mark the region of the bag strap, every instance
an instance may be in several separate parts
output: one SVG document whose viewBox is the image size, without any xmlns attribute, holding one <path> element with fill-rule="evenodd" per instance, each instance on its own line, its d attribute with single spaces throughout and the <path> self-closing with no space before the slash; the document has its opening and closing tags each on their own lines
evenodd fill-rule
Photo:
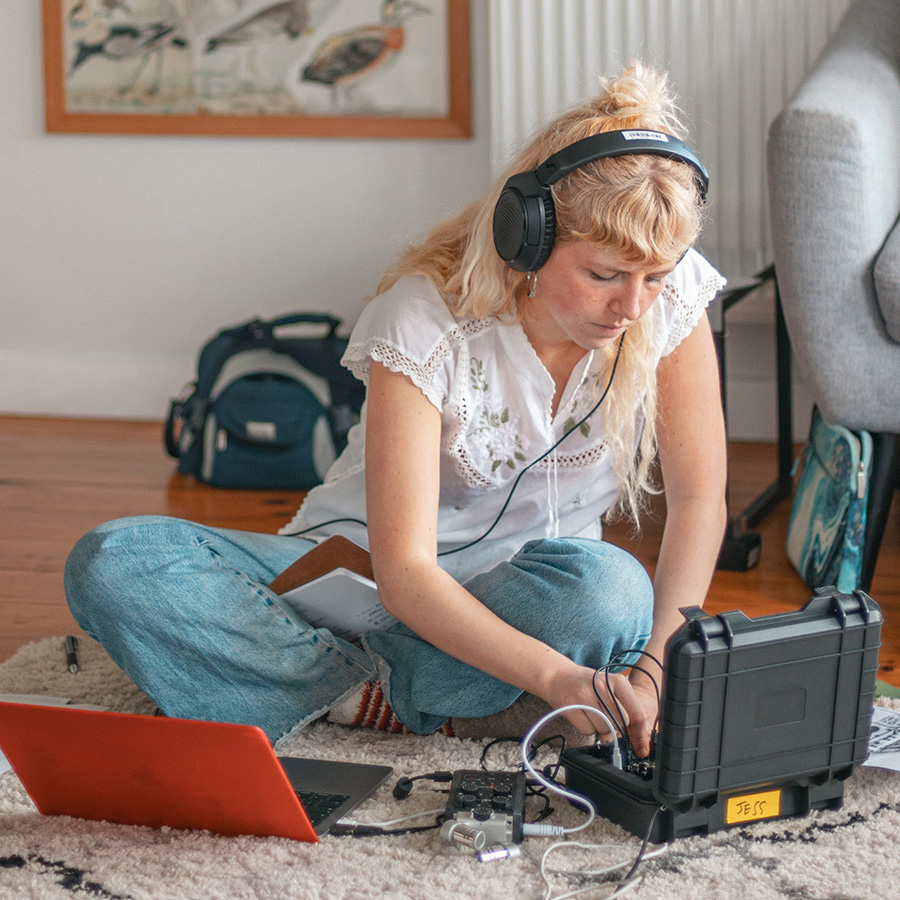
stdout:
<svg viewBox="0 0 900 900">
<path fill-rule="evenodd" d="M 168 415 L 164 427 L 164 443 L 167 453 L 172 457 L 177 459 L 179 455 L 175 434 L 175 423 L 178 418 L 183 407 L 183 404 L 176 400 L 170 402 Z"/>
<path fill-rule="evenodd" d="M 324 325 L 326 330 L 323 340 L 334 340 L 336 331 L 342 322 L 339 318 L 323 313 L 294 313 L 267 320 L 255 318 L 234 327 L 222 330 L 213 340 L 219 343 L 214 357 L 203 362 L 198 368 L 198 376 L 196 392 L 200 398 L 208 398 L 225 362 L 236 353 L 248 349 L 257 348 L 267 348 L 283 352 L 290 352 L 286 343 L 280 340 L 274 333 L 276 329 L 295 324 L 305 324 Z"/>
<path fill-rule="evenodd" d="M 334 338 L 337 328 L 342 324 L 342 320 L 325 313 L 297 313 L 283 316 L 266 321 L 255 319 L 253 323 L 261 323 L 270 333 L 279 328 L 295 324 L 319 324 L 327 326 L 327 331 L 323 337 L 328 338 Z"/>
<path fill-rule="evenodd" d="M 179 437 L 176 433 L 176 423 L 181 421 L 181 428 L 191 427 L 189 423 L 184 421 L 183 414 L 186 408 L 190 406 L 196 395 L 194 383 L 186 386 L 181 395 L 171 400 L 163 434 L 165 449 L 170 456 L 176 459 L 180 458 Z"/>
</svg>

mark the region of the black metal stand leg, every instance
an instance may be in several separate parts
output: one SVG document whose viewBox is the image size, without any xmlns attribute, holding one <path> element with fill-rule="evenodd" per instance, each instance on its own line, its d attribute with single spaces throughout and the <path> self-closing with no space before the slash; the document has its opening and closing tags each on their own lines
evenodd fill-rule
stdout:
<svg viewBox="0 0 900 900">
<path fill-rule="evenodd" d="M 792 488 L 793 428 L 790 344 L 773 265 L 759 275 L 760 283 L 773 279 L 775 288 L 776 334 L 776 374 L 778 417 L 778 473 L 776 479 L 736 517 L 729 522 L 717 566 L 720 570 L 745 571 L 757 565 L 760 559 L 761 541 L 758 533 L 752 530 L 782 499 L 790 495 Z"/>
<path fill-rule="evenodd" d="M 888 515 L 890 510 L 900 471 L 900 435 L 889 433 L 873 433 L 873 457 L 868 488 L 869 494 L 863 556 L 859 588 L 869 593 Z"/>
</svg>

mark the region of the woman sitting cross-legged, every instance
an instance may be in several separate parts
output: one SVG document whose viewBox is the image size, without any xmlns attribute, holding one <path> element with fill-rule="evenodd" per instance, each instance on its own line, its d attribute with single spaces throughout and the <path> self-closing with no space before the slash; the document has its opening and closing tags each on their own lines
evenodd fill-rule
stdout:
<svg viewBox="0 0 900 900">
<path fill-rule="evenodd" d="M 344 362 L 368 386 L 365 408 L 346 449 L 278 536 L 229 531 L 164 517 L 126 518 L 95 528 L 75 546 L 66 569 L 66 593 L 78 622 L 168 715 L 254 723 L 275 740 L 378 687 L 399 723 L 420 734 L 435 731 L 451 718 L 497 714 L 526 691 L 555 708 L 572 705 L 621 705 L 637 752 L 645 755 L 659 706 L 649 663 L 631 669 L 639 649 L 662 660 L 666 640 L 682 621 L 678 608 L 703 604 L 725 527 L 725 440 L 716 358 L 705 309 L 724 281 L 696 250 L 706 191 L 705 170 L 686 145 L 664 75 L 635 62 L 593 99 L 552 121 L 523 151 L 486 197 L 439 225 L 390 268 L 354 328 Z M 369 549 L 380 601 L 397 622 L 350 643 L 310 624 L 266 586 L 299 556 L 333 533 Z M 657 458 L 666 500 L 666 523 L 653 580 L 634 557 L 602 540 L 601 517 L 611 512 L 637 520 L 654 482 Z M 585 735 L 606 727 L 590 713 L 576 708 L 565 715 Z M 623 665 L 608 681 L 593 674 L 613 659 Z"/>
</svg>

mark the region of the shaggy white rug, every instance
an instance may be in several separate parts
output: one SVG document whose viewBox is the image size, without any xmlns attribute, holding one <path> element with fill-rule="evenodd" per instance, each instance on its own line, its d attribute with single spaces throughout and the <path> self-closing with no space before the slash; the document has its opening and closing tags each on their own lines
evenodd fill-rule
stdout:
<svg viewBox="0 0 900 900">
<path fill-rule="evenodd" d="M 206 833 L 150 829 L 39 815 L 12 771 L 0 777 L 0 898 L 174 900 L 250 900 L 433 900 L 481 897 L 537 900 L 545 893 L 539 870 L 540 856 L 551 839 L 528 838 L 518 859 L 483 864 L 443 842 L 435 831 L 399 837 L 325 838 L 316 846 L 278 838 L 225 838 Z M 869 900 L 900 895 L 900 774 L 862 768 L 847 782 L 844 808 L 796 819 L 752 825 L 674 842 L 665 853 L 642 864 L 642 881 L 629 892 L 635 900 L 750 900 Z M 80 642 L 81 671 L 73 676 L 65 670 L 61 637 L 28 645 L 0 667 L 0 693 L 26 693 L 61 696 L 129 712 L 150 713 L 153 706 L 93 642 Z M 280 752 L 392 764 L 398 776 L 477 766 L 486 741 L 391 735 L 321 723 L 292 739 Z M 598 868 L 610 862 L 633 859 L 640 841 L 607 822 L 599 819 L 577 839 L 613 845 L 608 849 L 562 851 L 551 859 L 552 867 Z M 410 797 L 401 803 L 393 798 L 389 782 L 356 813 L 360 822 L 377 822 L 442 806 L 446 797 L 416 782 Z M 556 801 L 553 822 L 575 826 L 584 814 Z M 554 875 L 553 896 L 578 888 L 581 882 Z M 581 896 L 589 898 L 609 896 L 608 885 Z M 882 701 L 899 709 L 900 701 Z"/>
</svg>

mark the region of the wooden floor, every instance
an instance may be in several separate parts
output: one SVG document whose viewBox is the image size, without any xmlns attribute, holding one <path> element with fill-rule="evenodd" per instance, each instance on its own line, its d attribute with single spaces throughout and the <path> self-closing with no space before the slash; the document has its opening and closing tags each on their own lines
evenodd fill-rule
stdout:
<svg viewBox="0 0 900 900">
<path fill-rule="evenodd" d="M 296 493 L 222 490 L 201 486 L 174 472 L 174 462 L 163 451 L 160 423 L 117 422 L 0 417 L 0 661 L 9 658 L 21 644 L 46 637 L 79 632 L 65 604 L 62 575 L 65 558 L 74 542 L 91 527 L 114 517 L 138 514 L 167 514 L 222 526 L 271 533 L 291 517 L 302 495 Z M 761 564 L 746 573 L 717 571 L 705 607 L 713 613 L 737 608 L 752 616 L 794 609 L 806 602 L 810 593 L 786 561 L 784 544 L 790 501 L 786 499 L 758 526 L 762 541 Z M 871 593 L 884 609 L 880 679 L 900 687 L 900 501 L 895 500 Z M 744 508 L 775 475 L 775 450 L 770 444 L 734 443 L 730 447 L 730 504 L 733 514 Z M 607 537 L 631 550 L 652 570 L 661 531 L 661 509 L 645 524 L 642 538 L 632 539 L 625 528 L 607 528 Z"/>
</svg>

